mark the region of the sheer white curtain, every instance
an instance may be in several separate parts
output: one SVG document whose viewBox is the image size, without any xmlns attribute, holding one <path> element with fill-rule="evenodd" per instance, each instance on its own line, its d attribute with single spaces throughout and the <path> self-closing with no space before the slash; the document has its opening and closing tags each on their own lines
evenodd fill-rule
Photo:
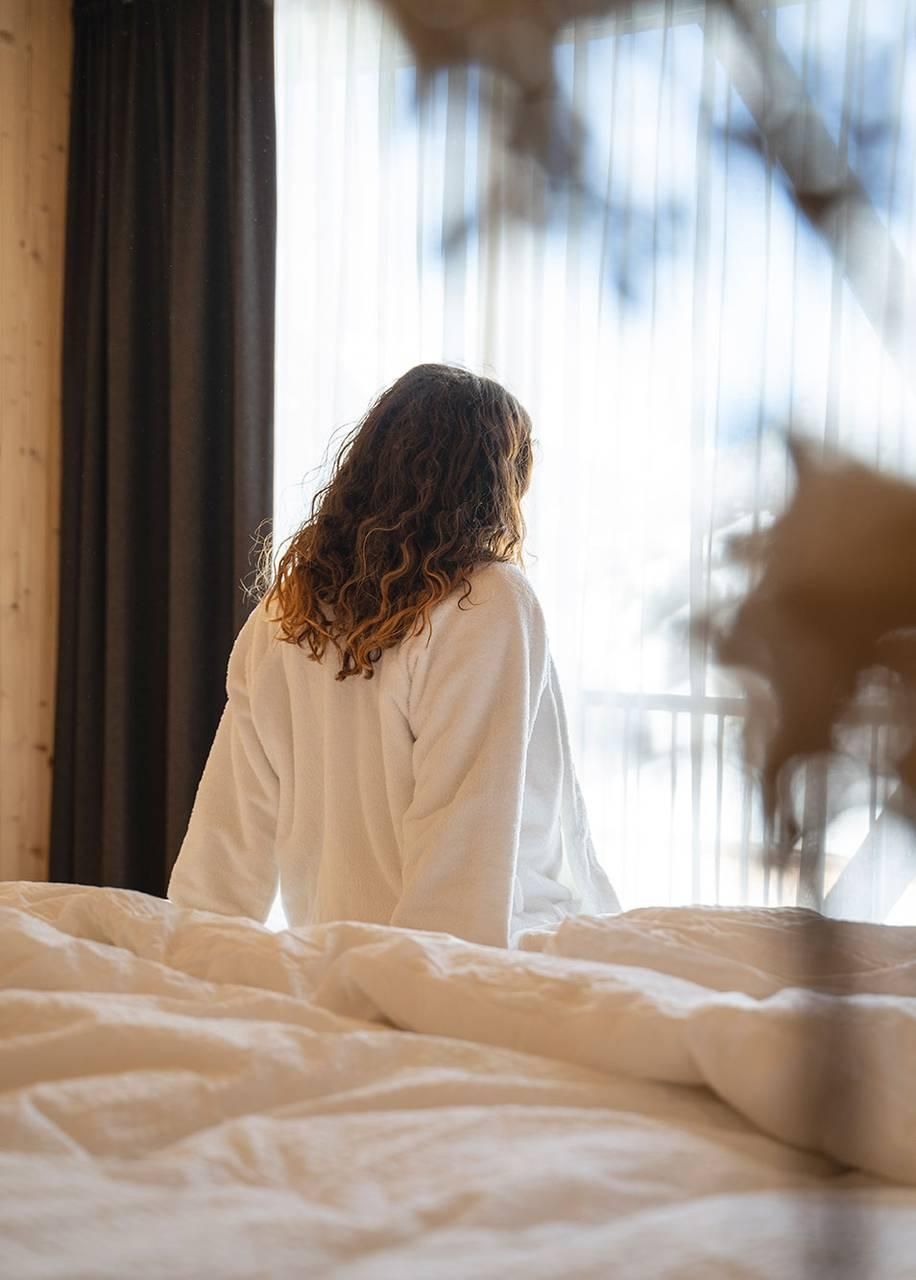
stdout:
<svg viewBox="0 0 916 1280">
<path fill-rule="evenodd" d="M 482 105 L 480 75 L 475 69 L 443 73 L 417 114 L 415 72 L 408 52 L 373 0 L 275 0 L 279 169 L 276 535 L 281 541 L 304 516 L 331 434 L 353 423 L 380 388 L 418 360 L 458 361 L 506 382 L 531 410 L 539 443 L 535 482 L 528 504 L 528 569 L 543 603 L 566 696 L 596 843 L 625 906 L 683 901 L 794 902 L 795 878 L 766 873 L 760 863 L 762 824 L 753 788 L 739 766 L 742 703 L 688 636 L 688 623 L 737 584 L 721 553 L 727 535 L 771 518 L 791 483 L 784 452 L 770 429 L 789 423 L 897 469 L 915 467 L 914 401 L 877 325 L 864 316 L 834 260 L 745 142 L 751 121 L 720 56 L 722 34 L 695 1 L 635 8 L 631 17 L 570 27 L 555 49 L 559 76 L 590 132 L 587 176 L 607 204 L 549 190 L 534 167 L 526 176 L 526 204 L 542 215 L 536 224 L 493 213 L 485 195 L 504 180 L 506 155 Z M 830 0 L 769 7 L 771 29 L 821 113 L 844 164 L 857 165 L 887 234 L 912 263 L 915 247 L 916 6 L 909 0 Z M 830 825 L 826 837 L 825 899 L 869 840 L 867 890 L 840 905 L 862 916 L 916 921 L 915 865 L 874 856 L 884 832 L 881 785 L 863 785 L 861 804 Z"/>
</svg>

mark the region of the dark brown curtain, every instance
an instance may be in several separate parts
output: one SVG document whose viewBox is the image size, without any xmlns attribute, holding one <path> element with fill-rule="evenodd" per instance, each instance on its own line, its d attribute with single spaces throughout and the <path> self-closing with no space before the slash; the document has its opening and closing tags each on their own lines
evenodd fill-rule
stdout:
<svg viewBox="0 0 916 1280">
<path fill-rule="evenodd" d="M 226 661 L 235 635 L 249 607 L 240 583 L 251 575 L 252 536 L 271 509 L 276 178 L 272 8 L 264 0 L 78 0 L 74 5 L 74 59 L 65 282 L 60 627 L 51 854 L 51 879 L 164 891 L 223 702 Z"/>
</svg>

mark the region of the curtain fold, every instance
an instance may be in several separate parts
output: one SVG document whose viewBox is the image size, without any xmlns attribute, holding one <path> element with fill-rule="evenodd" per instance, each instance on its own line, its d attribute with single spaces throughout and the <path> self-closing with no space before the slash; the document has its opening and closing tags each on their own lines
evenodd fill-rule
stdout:
<svg viewBox="0 0 916 1280">
<path fill-rule="evenodd" d="M 55 880 L 107 884 L 163 893 L 224 699 L 225 666 L 234 636 L 250 606 L 241 584 L 251 573 L 252 537 L 271 510 L 272 476 L 276 185 L 272 10 L 261 0 L 143 0 L 75 2 L 64 327 L 60 631 L 50 875 Z"/>
</svg>

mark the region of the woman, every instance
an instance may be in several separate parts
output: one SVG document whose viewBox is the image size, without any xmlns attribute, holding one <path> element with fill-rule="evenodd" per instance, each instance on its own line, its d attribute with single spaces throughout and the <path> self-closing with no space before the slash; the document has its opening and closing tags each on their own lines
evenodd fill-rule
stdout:
<svg viewBox="0 0 916 1280">
<path fill-rule="evenodd" d="M 186 906 L 265 920 L 280 882 L 286 917 L 292 926 L 347 919 L 446 932 L 480 943 L 507 947 L 524 929 L 546 926 L 572 913 L 617 911 L 616 897 L 596 860 L 571 760 L 564 711 L 538 600 L 518 566 L 524 530 L 520 507 L 532 468 L 530 421 L 517 401 L 497 383 L 444 365 L 425 364 L 410 370 L 381 395 L 343 446 L 328 484 L 279 563 L 274 583 L 241 631 L 229 661 L 228 697 L 169 888 L 170 899 Z"/>
</svg>

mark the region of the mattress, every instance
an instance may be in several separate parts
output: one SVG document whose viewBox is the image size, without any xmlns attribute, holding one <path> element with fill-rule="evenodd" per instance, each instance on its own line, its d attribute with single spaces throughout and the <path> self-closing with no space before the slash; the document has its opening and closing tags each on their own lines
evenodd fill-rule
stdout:
<svg viewBox="0 0 916 1280">
<path fill-rule="evenodd" d="M 803 911 L 643 910 L 604 920 L 574 920 L 510 953 L 436 936 L 351 923 L 278 933 L 124 891 L 12 883 L 0 887 L 0 1269 L 10 1280 L 331 1276 L 354 1280 L 516 1277 L 912 1277 L 916 1270 L 916 930 L 850 924 L 833 927 L 827 948 Z"/>
</svg>

